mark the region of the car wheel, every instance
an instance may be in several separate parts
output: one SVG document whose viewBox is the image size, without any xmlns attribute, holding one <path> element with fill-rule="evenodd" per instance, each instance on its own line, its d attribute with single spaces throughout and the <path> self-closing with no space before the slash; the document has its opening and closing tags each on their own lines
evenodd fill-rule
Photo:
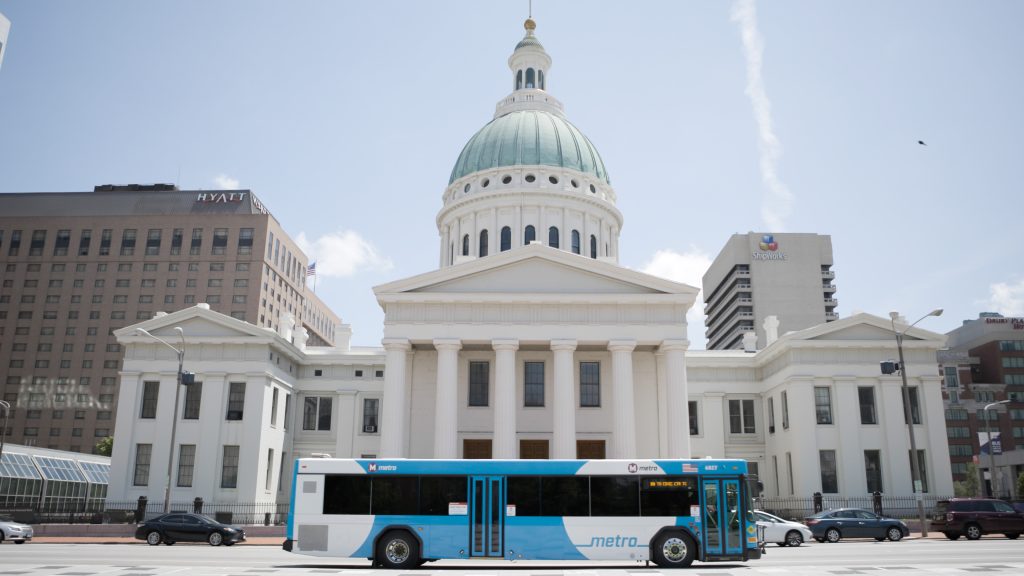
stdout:
<svg viewBox="0 0 1024 576">
<path fill-rule="evenodd" d="M 839 530 L 835 528 L 829 528 L 825 534 L 825 538 L 828 542 L 833 543 L 839 542 L 841 538 L 841 534 Z"/>
<path fill-rule="evenodd" d="M 973 524 L 968 524 L 965 528 L 965 534 L 968 540 L 977 540 L 981 537 L 982 533 L 979 525 Z"/>
<path fill-rule="evenodd" d="M 148 533 L 146 539 L 147 543 L 152 546 L 155 546 L 160 544 L 162 540 L 162 536 L 159 532 L 154 530 Z"/>
<path fill-rule="evenodd" d="M 792 547 L 799 547 L 803 542 L 803 537 L 799 532 L 794 530 L 789 532 L 786 534 L 785 545 Z"/>
<path fill-rule="evenodd" d="M 14 543 L 17 544 L 23 544 L 27 541 L 23 540 L 15 540 Z"/>
<path fill-rule="evenodd" d="M 890 541 L 896 542 L 902 539 L 903 535 L 902 531 L 899 527 L 895 526 L 890 526 L 887 530 L 887 536 Z"/>
<path fill-rule="evenodd" d="M 954 541 L 959 539 L 960 535 L 961 534 L 949 532 L 945 532 L 944 534 L 947 538 L 948 539 Z"/>
<path fill-rule="evenodd" d="M 208 538 L 208 543 L 212 546 L 220 546 L 223 541 L 223 536 L 218 532 L 212 532 Z"/>
<path fill-rule="evenodd" d="M 657 538 L 654 547 L 654 561 L 661 568 L 683 568 L 691 565 L 696 555 L 696 544 L 689 535 L 679 532 L 669 532 Z"/>
<path fill-rule="evenodd" d="M 1005 534 L 1006 537 L 1012 540 L 1015 540 L 1019 538 L 1020 534 L 1018 533 L 1009 533 Z"/>
<path fill-rule="evenodd" d="M 387 533 L 378 541 L 377 552 L 375 560 L 385 569 L 409 569 L 417 566 L 420 560 L 419 551 L 419 542 L 405 530 L 396 530 Z"/>
</svg>

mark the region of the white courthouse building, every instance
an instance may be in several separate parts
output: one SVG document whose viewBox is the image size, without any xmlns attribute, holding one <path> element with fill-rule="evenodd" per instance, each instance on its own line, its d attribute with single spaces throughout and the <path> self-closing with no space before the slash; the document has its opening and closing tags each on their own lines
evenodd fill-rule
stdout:
<svg viewBox="0 0 1024 576">
<path fill-rule="evenodd" d="M 382 348 L 351 348 L 341 328 L 335 348 L 307 346 L 303 328 L 264 329 L 199 306 L 159 316 L 115 332 L 126 353 L 121 376 L 109 493 L 111 499 L 162 501 L 170 454 L 173 501 L 287 501 L 292 459 L 322 453 L 340 457 L 479 458 L 665 458 L 720 457 L 749 459 L 770 496 L 829 494 L 860 497 L 877 489 L 890 496 L 912 493 L 908 426 L 904 419 L 899 376 L 881 376 L 878 361 L 897 357 L 890 319 L 862 313 L 779 336 L 769 324 L 761 349 L 691 351 L 686 316 L 699 290 L 618 265 L 618 241 L 624 219 L 597 149 L 566 117 L 561 103 L 548 93 L 551 62 L 527 21 L 526 33 L 509 59 L 513 92 L 498 103 L 494 119 L 472 137 L 456 161 L 438 216 L 439 269 L 374 288 L 385 317 Z M 951 495 L 952 484 L 936 355 L 946 337 L 912 327 L 904 341 L 916 439 L 928 494 Z M 176 327 L 184 332 L 185 367 L 200 384 L 182 387 L 180 405 L 172 416 L 178 360 L 171 346 L 182 346 Z M 168 342 L 167 346 L 137 331 L 139 327 Z"/>
</svg>

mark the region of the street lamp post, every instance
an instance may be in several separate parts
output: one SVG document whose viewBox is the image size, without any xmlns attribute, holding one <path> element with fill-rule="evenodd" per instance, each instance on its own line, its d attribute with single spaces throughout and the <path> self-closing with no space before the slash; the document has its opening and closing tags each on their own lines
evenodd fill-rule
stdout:
<svg viewBox="0 0 1024 576">
<path fill-rule="evenodd" d="M 990 497 L 996 498 L 1000 487 L 997 482 L 997 475 L 995 467 L 994 454 L 990 421 L 989 410 L 997 405 L 1010 403 L 1009 399 L 987 404 L 983 409 L 983 413 L 985 417 L 986 425 L 986 430 L 988 441 L 990 480 Z"/>
<path fill-rule="evenodd" d="M 892 328 L 896 338 L 899 358 L 899 369 L 902 381 L 902 392 L 905 417 L 909 431 L 911 458 L 911 466 L 913 490 L 917 504 L 922 537 L 927 537 L 926 519 L 924 509 L 920 470 L 910 402 L 910 396 L 903 350 L 903 337 L 908 330 L 925 318 L 931 316 L 940 316 L 944 310 L 936 308 L 899 332 L 896 328 L 894 323 L 899 316 L 898 312 L 890 312 Z"/>
<path fill-rule="evenodd" d="M 141 328 L 135 330 L 140 334 L 155 340 L 174 350 L 178 359 L 178 365 L 170 435 L 170 444 L 168 456 L 165 491 L 163 511 L 166 515 L 170 510 L 170 497 L 173 463 L 178 405 L 183 373 L 183 363 L 185 352 L 185 339 L 183 330 L 180 326 L 173 329 L 178 332 L 181 339 L 181 348 L 177 348 L 166 341 Z"/>
</svg>

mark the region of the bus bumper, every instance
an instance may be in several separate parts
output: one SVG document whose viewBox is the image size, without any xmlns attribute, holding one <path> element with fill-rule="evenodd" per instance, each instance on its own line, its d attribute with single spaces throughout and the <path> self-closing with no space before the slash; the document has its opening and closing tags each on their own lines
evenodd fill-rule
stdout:
<svg viewBox="0 0 1024 576">
<path fill-rule="evenodd" d="M 747 560 L 753 560 L 760 559 L 762 556 L 762 548 L 756 548 L 754 549 L 747 549 Z"/>
<path fill-rule="evenodd" d="M 284 551 L 291 552 L 293 548 L 293 540 L 289 539 L 287 539 L 283 542 L 282 547 Z"/>
</svg>

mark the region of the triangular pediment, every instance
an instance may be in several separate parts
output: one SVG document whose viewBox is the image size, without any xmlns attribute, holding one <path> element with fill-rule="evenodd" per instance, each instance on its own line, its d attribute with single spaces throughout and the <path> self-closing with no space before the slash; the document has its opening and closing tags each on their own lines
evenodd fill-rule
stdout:
<svg viewBox="0 0 1024 576">
<path fill-rule="evenodd" d="M 175 327 L 181 327 L 187 340 L 192 341 L 207 339 L 220 339 L 246 337 L 254 337 L 264 339 L 274 339 L 276 335 L 274 331 L 258 327 L 243 321 L 213 311 L 200 305 L 155 317 L 145 321 L 125 327 L 114 332 L 116 337 L 136 336 L 139 328 L 172 344 L 176 344 L 181 337 Z"/>
<path fill-rule="evenodd" d="M 890 320 L 866 313 L 859 313 L 842 319 L 785 335 L 785 339 L 799 340 L 836 341 L 891 341 L 895 340 L 895 334 Z M 946 336 L 915 327 L 907 329 L 905 325 L 897 324 L 896 328 L 903 331 L 903 341 L 924 340 L 944 340 Z"/>
<path fill-rule="evenodd" d="M 607 263 L 539 245 L 533 245 L 379 286 L 374 289 L 379 297 L 388 294 L 518 294 L 675 295 L 693 299 L 698 292 L 696 288 Z"/>
</svg>

